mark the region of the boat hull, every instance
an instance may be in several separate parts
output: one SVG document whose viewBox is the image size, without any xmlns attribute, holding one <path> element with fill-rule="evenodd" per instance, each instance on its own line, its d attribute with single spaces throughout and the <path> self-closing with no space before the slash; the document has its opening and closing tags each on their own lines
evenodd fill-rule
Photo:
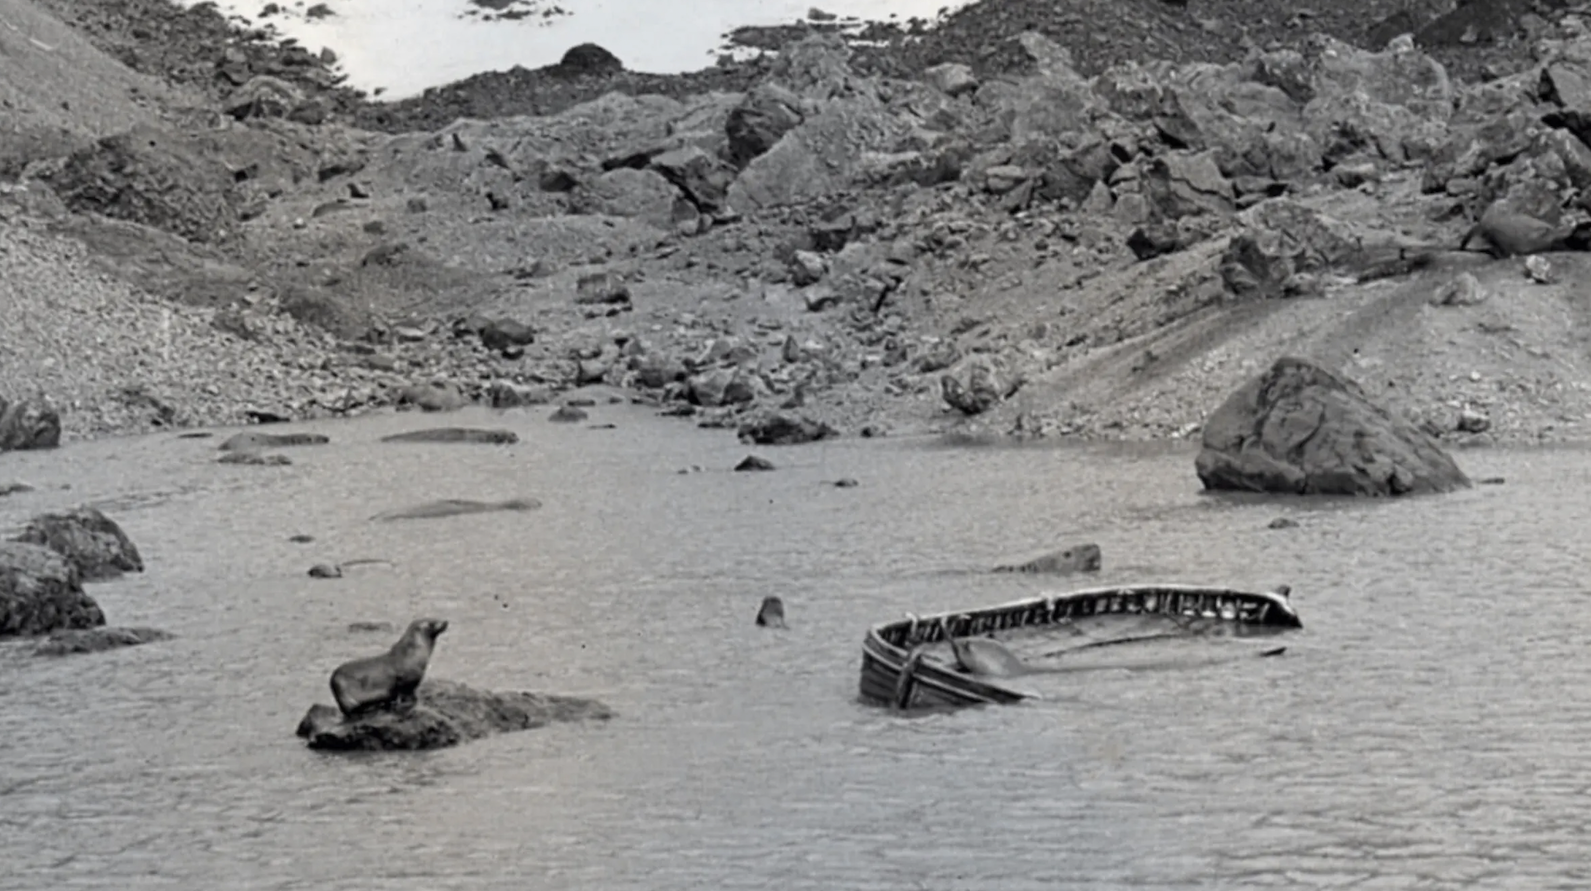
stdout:
<svg viewBox="0 0 1591 891">
<path fill-rule="evenodd" d="M 1099 588 L 1024 600 L 998 606 L 916 617 L 872 627 L 864 640 L 859 690 L 862 700 L 899 709 L 946 708 L 1021 701 L 1029 695 L 991 680 L 966 674 L 950 663 L 929 653 L 930 646 L 950 639 L 1016 629 L 1062 628 L 1079 619 L 1115 615 L 1163 616 L 1174 620 L 1211 620 L 1223 624 L 1281 631 L 1303 627 L 1285 591 L 1251 592 L 1215 587 L 1178 585 L 1154 585 Z"/>
</svg>

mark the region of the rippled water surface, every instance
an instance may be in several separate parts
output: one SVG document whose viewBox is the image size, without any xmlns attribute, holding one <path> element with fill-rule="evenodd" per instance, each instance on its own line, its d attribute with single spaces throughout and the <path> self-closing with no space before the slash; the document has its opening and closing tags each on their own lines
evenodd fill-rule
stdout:
<svg viewBox="0 0 1591 891">
<path fill-rule="evenodd" d="M 1506 475 L 1507 484 L 1436 498 L 1379 503 L 1226 499 L 1200 495 L 1187 448 L 948 449 L 917 440 L 852 441 L 759 451 L 780 465 L 775 473 L 727 472 L 749 450 L 729 436 L 607 405 L 592 412 L 609 430 L 546 424 L 542 414 L 404 415 L 322 425 L 333 445 L 293 450 L 291 468 L 218 466 L 212 441 L 159 436 L 0 456 L 0 475 L 40 487 L 0 501 L 0 527 L 81 500 L 102 504 L 140 545 L 148 572 L 90 588 L 114 624 L 161 626 L 178 638 L 124 651 L 59 659 L 34 658 L 15 643 L 0 649 L 0 888 L 633 889 L 1276 888 L 1570 888 L 1591 884 L 1584 811 L 1590 778 L 1584 744 L 1591 707 L 1585 592 L 1588 459 L 1584 451 L 1463 452 L 1472 476 Z M 1262 587 L 1288 581 L 1306 625 L 1284 657 L 1180 671 L 1090 673 L 1043 702 L 905 718 L 854 700 L 864 628 L 902 613 L 989 604 L 1074 585 L 1146 579 Z M 430 673 L 478 686 L 597 696 L 617 711 L 614 720 L 501 735 L 443 752 L 349 757 L 309 752 L 292 731 L 339 661 L 385 649 L 394 635 L 348 632 L 351 621 L 405 622 L 420 614 L 449 618 Z M 1082 583 L 968 571 L 1082 539 L 1102 545 L 1106 571 Z M 371 514 L 431 498 L 502 498 L 538 496 L 541 511 L 374 524 Z M 523 438 L 515 447 L 379 444 L 381 434 L 439 423 L 512 426 Z M 785 598 L 792 629 L 773 633 L 750 622 L 763 594 Z M 304 575 L 310 563 L 385 557 L 329 582 Z M 1300 519 L 1299 529 L 1267 530 L 1279 514 Z M 862 483 L 848 490 L 822 484 L 845 475 Z"/>
</svg>

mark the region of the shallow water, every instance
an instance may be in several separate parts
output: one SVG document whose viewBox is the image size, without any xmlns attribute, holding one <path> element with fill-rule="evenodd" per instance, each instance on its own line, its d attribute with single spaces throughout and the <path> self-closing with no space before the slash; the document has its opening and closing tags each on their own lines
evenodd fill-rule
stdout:
<svg viewBox="0 0 1591 891">
<path fill-rule="evenodd" d="M 688 5 L 649 0 L 514 0 L 511 9 L 531 12 L 525 19 L 484 21 L 481 6 L 471 0 L 325 0 L 333 16 L 305 19 L 306 2 L 282 3 L 291 14 L 258 18 L 264 0 L 218 0 L 217 7 L 227 15 L 241 16 L 256 26 L 270 25 L 315 53 L 325 46 L 335 50 L 349 86 L 368 91 L 383 90 L 380 98 L 394 101 L 477 73 L 555 64 L 570 47 L 591 41 L 613 52 L 631 71 L 675 73 L 710 67 L 724 48 L 724 34 L 740 26 L 787 24 L 805 19 L 813 7 L 841 17 L 873 21 L 933 19 L 939 12 L 965 5 L 966 0 L 826 0 L 815 5 L 809 0 L 696 0 Z M 191 6 L 200 0 L 181 0 Z"/>
<path fill-rule="evenodd" d="M 215 465 L 215 440 L 159 436 L 75 445 L 54 453 L 0 455 L 0 475 L 40 487 L 0 501 L 0 527 L 81 500 L 103 504 L 141 547 L 147 572 L 91 588 L 114 624 L 165 627 L 177 639 L 105 654 L 38 660 L 11 643 L 0 654 L 0 888 L 560 889 L 859 888 L 1583 887 L 1591 877 L 1583 828 L 1591 674 L 1584 592 L 1585 451 L 1462 452 L 1473 476 L 1505 475 L 1508 483 L 1443 497 L 1380 503 L 1213 498 L 1199 494 L 1186 447 L 939 448 L 920 440 L 851 441 L 758 450 L 780 466 L 775 473 L 728 473 L 747 446 L 625 405 L 592 410 L 612 431 L 545 423 L 543 413 L 404 415 L 294 427 L 329 433 L 332 445 L 294 449 L 291 468 Z M 855 701 L 861 637 L 867 625 L 911 612 L 1001 602 L 1051 589 L 1148 579 L 1264 587 L 1287 581 L 1306 625 L 1283 656 L 1183 671 L 1088 672 L 1064 695 L 1021 705 L 906 718 Z M 449 619 L 430 672 L 477 686 L 597 696 L 617 711 L 613 721 L 506 734 L 438 753 L 347 757 L 309 752 L 292 731 L 339 661 L 385 649 L 393 635 L 348 632 L 351 621 L 405 622 L 422 613 Z M 1102 545 L 1105 571 L 1081 582 L 969 571 L 1083 539 Z M 431 498 L 497 498 L 537 496 L 541 511 L 377 524 L 374 513 Z M 380 435 L 423 426 L 473 424 L 517 429 L 519 446 L 381 444 Z M 764 594 L 785 598 L 791 630 L 757 629 L 751 621 Z M 309 564 L 383 557 L 334 581 L 307 578 Z M 1298 517 L 1299 529 L 1267 530 L 1277 515 Z M 848 475 L 859 488 L 823 485 Z"/>
</svg>

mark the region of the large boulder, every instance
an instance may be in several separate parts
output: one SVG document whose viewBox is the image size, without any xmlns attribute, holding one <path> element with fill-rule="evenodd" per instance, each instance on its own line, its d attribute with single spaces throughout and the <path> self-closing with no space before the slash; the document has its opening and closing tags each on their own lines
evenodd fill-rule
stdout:
<svg viewBox="0 0 1591 891">
<path fill-rule="evenodd" d="M 46 547 L 60 554 L 73 564 L 82 581 L 96 581 L 115 578 L 126 572 L 143 572 L 144 566 L 137 548 L 117 523 L 95 508 L 86 506 L 63 512 L 35 516 L 15 541 Z"/>
<path fill-rule="evenodd" d="M 978 354 L 963 360 L 953 369 L 941 375 L 941 395 L 945 402 L 965 415 L 971 416 L 981 414 L 1014 395 L 1024 383 L 1022 376 L 1014 372 L 1000 359 L 990 355 Z"/>
<path fill-rule="evenodd" d="M 612 716 L 611 709 L 596 700 L 521 692 L 496 693 L 474 689 L 459 683 L 437 679 L 425 679 L 416 691 L 416 704 L 409 710 L 379 710 L 348 719 L 335 707 L 322 704 L 312 706 L 297 728 L 297 736 L 306 739 L 310 748 L 333 750 L 426 750 L 446 747 L 498 733 L 532 729 L 558 721 L 605 720 Z"/>
<path fill-rule="evenodd" d="M 19 635 L 38 635 L 61 629 L 88 628 L 104 625 L 105 619 L 100 607 L 83 590 L 77 569 L 62 554 L 41 545 L 0 541 L 0 637 Z"/>
<path fill-rule="evenodd" d="M 61 434 L 61 422 L 58 412 L 43 402 L 20 400 L 12 404 L 0 397 L 0 451 L 46 449 L 58 447 Z"/>
<path fill-rule="evenodd" d="M 1428 434 L 1369 401 L 1357 385 L 1303 359 L 1284 356 L 1261 375 L 1242 386 L 1206 419 L 1196 470 L 1206 489 L 1283 493 L 1385 496 L 1443 492 L 1470 486 L 1468 478 Z"/>
</svg>

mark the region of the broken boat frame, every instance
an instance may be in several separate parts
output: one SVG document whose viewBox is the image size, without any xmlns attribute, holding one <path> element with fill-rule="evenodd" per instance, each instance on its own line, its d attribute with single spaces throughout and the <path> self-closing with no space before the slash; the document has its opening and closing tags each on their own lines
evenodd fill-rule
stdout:
<svg viewBox="0 0 1591 891">
<path fill-rule="evenodd" d="M 871 627 L 864 640 L 860 682 L 861 699 L 903 709 L 1017 702 L 1030 696 L 993 681 L 961 672 L 955 664 L 927 655 L 928 645 L 947 641 L 947 636 L 970 637 L 1011 629 L 1064 625 L 1074 619 L 1115 614 L 1217 619 L 1241 625 L 1282 629 L 1303 627 L 1290 602 L 1286 585 L 1270 592 L 1254 592 L 1211 586 L 1160 584 L 1104 587 L 1032 598 L 980 609 L 916 616 Z"/>
</svg>

